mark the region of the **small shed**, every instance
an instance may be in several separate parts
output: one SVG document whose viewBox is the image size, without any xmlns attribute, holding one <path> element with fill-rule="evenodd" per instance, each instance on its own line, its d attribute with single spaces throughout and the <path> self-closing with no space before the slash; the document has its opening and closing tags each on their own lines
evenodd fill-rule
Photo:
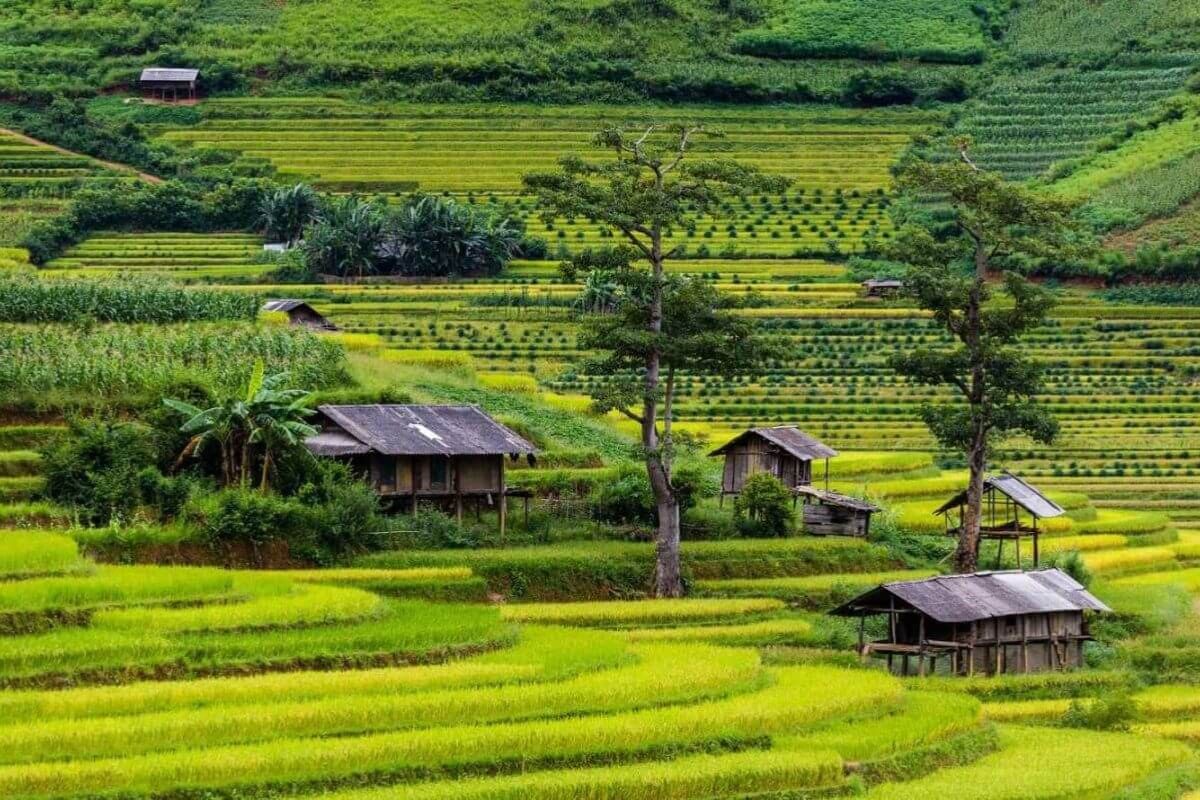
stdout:
<svg viewBox="0 0 1200 800">
<path fill-rule="evenodd" d="M 182 92 L 183 99 L 194 101 L 197 97 L 199 74 L 198 69 L 151 67 L 143 70 L 140 77 L 139 84 L 144 96 L 166 101 L 177 102 Z"/>
<path fill-rule="evenodd" d="M 809 486 L 798 486 L 793 489 L 794 495 L 804 500 L 803 517 L 805 532 L 814 535 L 843 535 L 865 537 L 869 534 L 871 515 L 881 510 L 876 506 L 858 498 Z"/>
<path fill-rule="evenodd" d="M 294 299 L 269 300 L 263 305 L 262 310 L 268 312 L 278 312 L 287 314 L 290 325 L 307 327 L 314 330 L 329 331 L 338 331 L 337 327 L 305 301 Z"/>
<path fill-rule="evenodd" d="M 995 566 L 1000 567 L 1005 541 L 1011 541 L 1015 544 L 1017 565 L 1021 564 L 1021 539 L 1027 536 L 1032 539 L 1033 567 L 1039 566 L 1039 520 L 1062 516 L 1066 511 L 1039 490 L 1008 471 L 998 476 L 986 476 L 983 485 L 983 500 L 980 539 L 999 541 Z M 933 512 L 944 516 L 947 534 L 956 537 L 960 534 L 964 521 L 967 493 L 964 489 Z M 953 512 L 958 511 L 956 520 Z"/>
<path fill-rule="evenodd" d="M 1007 571 L 944 576 L 884 584 L 861 595 L 830 612 L 837 616 L 860 617 L 859 652 L 863 658 L 886 657 L 889 669 L 908 675 L 914 659 L 919 676 L 941 671 L 953 675 L 1024 673 L 1067 669 L 1082 666 L 1084 643 L 1090 639 L 1086 614 L 1111 610 L 1070 576 L 1056 568 L 1029 572 Z M 887 616 L 887 634 L 879 641 L 865 642 L 865 618 L 880 615 Z"/>
<path fill-rule="evenodd" d="M 508 496 L 519 495 L 528 500 L 528 493 L 510 491 L 506 483 L 505 458 L 534 457 L 534 446 L 475 406 L 427 405 L 323 405 L 318 408 L 320 431 L 304 443 L 314 455 L 341 459 L 369 480 L 376 493 L 394 505 L 405 505 L 415 514 L 422 500 L 447 505 L 452 503 L 460 521 L 465 499 L 474 500 L 477 512 L 482 501 L 498 508 L 501 536 L 505 530 Z"/>
<path fill-rule="evenodd" d="M 721 490 L 721 502 L 727 494 L 735 495 L 740 493 L 747 478 L 759 472 L 766 472 L 775 476 L 789 489 L 812 484 L 812 461 L 821 459 L 825 460 L 825 481 L 828 485 L 828 459 L 838 455 L 837 451 L 794 426 L 778 426 L 774 427 L 749 429 L 710 453 L 710 456 L 725 456 Z"/>
<path fill-rule="evenodd" d="M 884 297 L 893 296 L 900 293 L 904 287 L 902 280 L 891 278 L 872 278 L 864 281 L 861 284 L 867 297 Z"/>
</svg>

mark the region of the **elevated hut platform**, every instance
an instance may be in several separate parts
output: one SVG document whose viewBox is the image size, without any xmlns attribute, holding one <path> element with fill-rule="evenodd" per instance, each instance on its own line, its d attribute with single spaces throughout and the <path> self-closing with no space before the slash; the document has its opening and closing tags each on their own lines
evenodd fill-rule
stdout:
<svg viewBox="0 0 1200 800">
<path fill-rule="evenodd" d="M 859 652 L 863 659 L 885 658 L 889 669 L 902 675 L 925 675 L 940 671 L 952 675 L 1026 673 L 1074 668 L 1083 665 L 1083 643 L 1090 639 L 1085 613 L 1111 611 L 1108 607 L 1067 574 L 1056 568 L 1029 572 L 1009 571 L 942 576 L 921 580 L 882 584 L 830 612 L 837 616 L 860 617 Z M 865 640 L 865 618 L 884 615 L 888 618 L 887 637 L 870 643 Z"/>
<path fill-rule="evenodd" d="M 1037 568 L 1040 562 L 1039 541 L 1039 520 L 1062 516 L 1066 511 L 1039 490 L 1012 473 L 1006 472 L 1000 475 L 985 477 L 983 485 L 980 540 L 998 541 L 996 568 L 1000 567 L 1005 542 L 1013 542 L 1018 566 L 1021 562 L 1022 539 L 1031 538 L 1033 566 Z M 944 516 L 947 535 L 959 537 L 965 522 L 965 509 L 967 502 L 967 491 L 963 490 L 933 512 Z M 958 511 L 957 520 L 953 519 L 953 511 Z"/>
</svg>

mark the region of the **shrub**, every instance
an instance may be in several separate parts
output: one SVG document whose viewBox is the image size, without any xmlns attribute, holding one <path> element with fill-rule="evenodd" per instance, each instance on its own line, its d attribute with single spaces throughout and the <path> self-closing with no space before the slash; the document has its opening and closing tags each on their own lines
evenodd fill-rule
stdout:
<svg viewBox="0 0 1200 800">
<path fill-rule="evenodd" d="M 157 456 L 150 429 L 137 424 L 82 420 L 71 423 L 69 435 L 42 449 L 46 496 L 54 501 L 75 510 L 85 522 L 103 525 L 111 520 L 129 517 L 141 502 L 141 473 L 154 465 Z"/>
<path fill-rule="evenodd" d="M 473 548 L 480 546 L 480 538 L 477 531 L 465 527 L 448 515 L 439 511 L 430 509 L 422 509 L 408 521 L 397 521 L 408 530 L 396 535 L 399 541 L 406 546 L 424 549 Z"/>
<path fill-rule="evenodd" d="M 745 481 L 742 491 L 736 498 L 734 504 L 739 530 L 743 535 L 756 538 L 788 536 L 794 529 L 793 498 L 781 481 L 771 474 L 760 472 L 751 476 Z"/>
<path fill-rule="evenodd" d="M 1126 693 L 1105 694 L 1094 700 L 1073 700 L 1062 719 L 1062 724 L 1068 727 L 1118 731 L 1128 730 L 1132 721 L 1137 717 L 1137 708 L 1132 698 Z"/>
</svg>

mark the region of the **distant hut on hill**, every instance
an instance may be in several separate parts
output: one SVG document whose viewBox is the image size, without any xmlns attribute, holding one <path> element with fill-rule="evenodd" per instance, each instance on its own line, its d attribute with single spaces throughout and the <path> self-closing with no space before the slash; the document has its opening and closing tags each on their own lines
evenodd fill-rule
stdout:
<svg viewBox="0 0 1200 800">
<path fill-rule="evenodd" d="M 1034 568 L 1039 565 L 1039 520 L 1062 516 L 1066 511 L 1040 491 L 1012 473 L 1006 472 L 998 476 L 988 476 L 984 478 L 981 529 L 980 539 L 998 541 L 996 567 L 1000 566 L 1005 541 L 1013 541 L 1018 567 L 1021 562 L 1021 539 L 1027 536 L 1032 539 L 1032 555 Z M 963 525 L 967 493 L 964 489 L 933 512 L 944 516 L 947 534 L 958 537 Z M 952 518 L 955 510 L 959 511 L 956 520 Z M 1028 517 L 1022 518 L 1023 510 Z"/>
<path fill-rule="evenodd" d="M 903 289 L 904 285 L 902 281 L 898 279 L 888 278 L 873 278 L 863 281 L 861 284 L 867 297 L 876 297 L 880 298 L 892 296 L 900 293 Z"/>
<path fill-rule="evenodd" d="M 1084 643 L 1090 639 L 1085 612 L 1110 612 L 1109 608 L 1068 575 L 1056 568 L 1028 572 L 1012 571 L 943 576 L 884 584 L 863 594 L 830 612 L 834 615 L 860 618 L 859 651 L 862 658 L 886 657 L 889 669 L 908 675 L 914 658 L 919 676 L 941 671 L 953 675 L 1024 673 L 1074 668 L 1082 665 Z M 879 641 L 865 642 L 865 617 L 887 615 L 887 634 Z"/>
<path fill-rule="evenodd" d="M 794 426 L 779 426 L 775 427 L 749 429 L 710 453 L 710 456 L 725 456 L 721 490 L 721 501 L 727 495 L 735 495 L 741 492 L 747 478 L 756 473 L 765 472 L 774 475 L 790 490 L 812 484 L 812 461 L 824 458 L 826 488 L 828 484 L 828 459 L 838 455 L 837 451 Z"/>
<path fill-rule="evenodd" d="M 193 101 L 197 99 L 199 73 L 198 69 L 151 67 L 143 70 L 140 77 L 139 84 L 145 97 L 168 101 L 177 102 L 182 91 L 185 100 Z"/>
<path fill-rule="evenodd" d="M 285 313 L 291 325 L 307 327 L 314 330 L 327 331 L 338 331 L 337 327 L 305 301 L 294 299 L 279 299 L 266 302 L 262 307 L 262 311 Z"/>
</svg>

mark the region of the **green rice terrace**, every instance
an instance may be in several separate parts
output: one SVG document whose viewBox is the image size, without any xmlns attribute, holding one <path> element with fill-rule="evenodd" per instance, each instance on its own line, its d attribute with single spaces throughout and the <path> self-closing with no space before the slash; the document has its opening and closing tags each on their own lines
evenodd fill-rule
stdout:
<svg viewBox="0 0 1200 800">
<path fill-rule="evenodd" d="M 863 797 L 872 800 L 1200 800 L 1200 10 L 1186 0 L 856 0 L 384 1 L 0 0 L 0 797 L 27 800 L 767 800 Z M 980 475 L 980 543 L 970 543 L 971 478 Z"/>
</svg>

